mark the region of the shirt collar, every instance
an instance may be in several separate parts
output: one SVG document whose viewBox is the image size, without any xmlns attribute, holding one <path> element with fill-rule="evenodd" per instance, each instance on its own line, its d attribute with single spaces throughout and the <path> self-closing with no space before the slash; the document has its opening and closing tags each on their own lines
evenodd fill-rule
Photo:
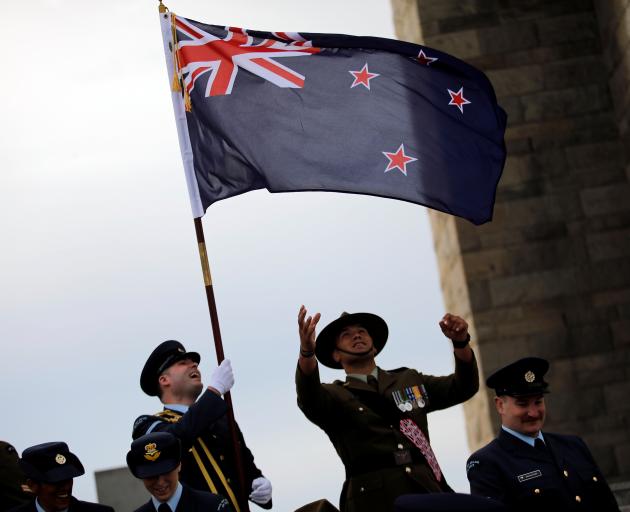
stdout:
<svg viewBox="0 0 630 512">
<path fill-rule="evenodd" d="M 37 512 L 46 512 L 46 510 L 41 506 L 36 497 L 35 502 L 35 506 L 37 510 Z M 60 512 L 67 512 L 68 510 L 67 508 Z"/>
<path fill-rule="evenodd" d="M 169 500 L 165 502 L 170 508 L 172 512 L 176 511 L 179 502 L 182 494 L 183 488 L 179 481 L 176 490 Z M 163 503 L 158 500 L 151 494 L 151 500 L 157 512 L 159 506 Z"/>
<path fill-rule="evenodd" d="M 188 405 L 178 404 L 164 404 L 164 408 L 167 409 L 173 410 L 180 413 L 184 414 L 188 411 L 189 407 Z"/>
<path fill-rule="evenodd" d="M 538 432 L 537 436 L 534 437 L 528 436 L 502 425 L 502 429 L 517 438 L 533 447 L 535 446 L 535 439 L 541 439 L 544 443 L 544 438 L 541 431 Z"/>
<path fill-rule="evenodd" d="M 368 376 L 369 375 L 363 374 L 358 374 L 350 373 L 346 375 L 348 378 L 352 378 L 360 380 L 367 384 Z M 374 378 L 378 379 L 378 367 L 375 367 L 371 373 L 370 373 Z"/>
</svg>

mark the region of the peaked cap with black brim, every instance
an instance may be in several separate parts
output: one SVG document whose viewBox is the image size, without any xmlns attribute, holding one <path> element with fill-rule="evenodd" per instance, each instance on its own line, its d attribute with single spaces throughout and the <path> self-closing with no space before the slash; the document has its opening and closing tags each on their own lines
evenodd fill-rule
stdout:
<svg viewBox="0 0 630 512">
<path fill-rule="evenodd" d="M 19 461 L 19 465 L 27 477 L 37 482 L 49 483 L 52 484 L 71 479 L 83 475 L 85 471 L 83 466 L 77 456 L 71 452 L 65 442 L 47 442 L 30 447 L 24 450 Z"/>
<path fill-rule="evenodd" d="M 526 357 L 513 362 L 493 372 L 486 380 L 486 384 L 489 388 L 494 389 L 497 396 L 505 395 L 515 397 L 520 397 L 531 396 L 548 393 L 548 383 L 543 379 L 549 368 L 549 362 L 544 359 L 536 357 Z"/>
<path fill-rule="evenodd" d="M 163 342 L 155 348 L 147 360 L 142 371 L 140 381 L 141 388 L 148 396 L 157 396 L 159 391 L 158 379 L 162 372 L 180 360 L 185 359 L 190 359 L 196 363 L 200 363 L 200 355 L 196 352 L 187 352 L 184 346 L 179 341 L 173 340 L 168 340 Z"/>
<path fill-rule="evenodd" d="M 321 331 L 316 340 L 316 346 L 315 351 L 318 361 L 329 368 L 338 369 L 342 369 L 341 365 L 333 359 L 332 355 L 336 345 L 337 338 L 343 328 L 350 325 L 361 325 L 367 330 L 373 341 L 377 355 L 382 350 L 386 343 L 388 336 L 388 328 L 386 322 L 380 317 L 374 314 L 368 313 L 349 313 L 343 312 L 340 317 L 330 323 Z"/>
</svg>

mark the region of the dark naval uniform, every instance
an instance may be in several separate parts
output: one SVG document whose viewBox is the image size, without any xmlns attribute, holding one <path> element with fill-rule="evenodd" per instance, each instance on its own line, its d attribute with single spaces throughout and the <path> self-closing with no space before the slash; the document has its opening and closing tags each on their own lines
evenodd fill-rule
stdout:
<svg viewBox="0 0 630 512">
<path fill-rule="evenodd" d="M 176 508 L 173 512 L 232 512 L 232 509 L 226 499 L 221 496 L 214 495 L 206 492 L 198 491 L 183 485 L 182 494 Z M 133 512 L 157 512 L 151 499 L 149 501 Z"/>
<path fill-rule="evenodd" d="M 69 512 L 114 512 L 113 508 L 108 506 L 87 502 L 81 501 L 73 497 L 67 510 Z M 9 512 L 38 512 L 34 500 L 32 502 L 12 509 Z"/>
<path fill-rule="evenodd" d="M 576 436 L 543 433 L 546 450 L 533 447 L 502 429 L 498 438 L 472 455 L 467 462 L 467 475 L 470 482 L 471 494 L 495 498 L 509 505 L 515 510 L 554 510 L 570 511 L 574 510 L 606 512 L 619 510 L 613 495 L 584 441 Z"/>
<path fill-rule="evenodd" d="M 324 430 L 333 444 L 346 469 L 346 478 L 340 500 L 340 507 L 343 512 L 390 512 L 395 498 L 401 494 L 451 491 L 443 476 L 438 480 L 422 453 L 398 428 L 400 420 L 405 417 L 414 420 L 428 441 L 427 413 L 447 408 L 471 398 L 478 390 L 478 372 L 476 362 L 466 363 L 455 357 L 456 365 L 455 373 L 444 377 L 425 375 L 414 370 L 405 368 L 389 371 L 378 369 L 377 387 L 351 377 L 331 384 L 321 384 L 317 369 L 310 376 L 304 374 L 298 365 L 296 380 L 299 407 L 310 420 Z M 401 397 L 411 389 L 422 389 L 422 398 L 411 409 L 401 413 Z"/>
<path fill-rule="evenodd" d="M 613 495 L 584 441 L 576 436 L 539 432 L 533 445 L 502 428 L 497 438 L 470 456 L 466 468 L 472 494 L 496 499 L 506 504 L 514 511 L 561 511 L 618 512 L 619 508 Z M 487 386 L 495 390 L 497 397 L 511 397 L 523 400 L 542 400 L 544 394 L 549 392 L 544 376 L 550 367 L 548 361 L 535 357 L 527 357 L 513 362 L 491 374 L 486 381 Z M 525 432 L 515 432 L 527 439 Z"/>
<path fill-rule="evenodd" d="M 4 441 L 0 441 L 0 511 L 4 512 L 18 505 L 24 504 L 33 500 L 34 496 L 30 490 L 26 485 L 26 477 L 24 473 L 20 468 L 18 464 L 19 457 L 14 447 L 10 444 Z"/>
<path fill-rule="evenodd" d="M 223 495 L 228 498 L 235 512 L 239 512 L 243 504 L 238 501 L 237 471 L 232 446 L 232 440 L 226 413 L 227 407 L 222 399 L 211 391 L 206 390 L 195 404 L 191 405 L 186 414 L 166 408 L 155 415 L 142 415 L 135 421 L 133 429 L 133 440 L 149 432 L 170 432 L 181 440 L 184 452 L 180 481 L 195 489 Z M 255 478 L 262 476 L 262 472 L 256 467 L 252 453 L 247 447 L 239 428 L 238 432 L 245 476 L 245 489 L 249 491 Z M 258 505 L 266 509 L 271 508 L 271 499 L 266 505 Z"/>
</svg>

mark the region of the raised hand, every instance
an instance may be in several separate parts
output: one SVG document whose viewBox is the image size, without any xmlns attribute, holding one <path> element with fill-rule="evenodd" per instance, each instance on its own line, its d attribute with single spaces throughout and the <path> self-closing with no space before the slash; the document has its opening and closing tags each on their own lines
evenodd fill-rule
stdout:
<svg viewBox="0 0 630 512">
<path fill-rule="evenodd" d="M 321 315 L 317 313 L 313 316 L 307 316 L 307 311 L 303 304 L 300 308 L 298 315 L 298 321 L 300 341 L 300 350 L 307 353 L 315 351 L 316 327 Z"/>
<path fill-rule="evenodd" d="M 444 335 L 454 341 L 465 341 L 468 337 L 468 325 L 465 320 L 458 316 L 448 313 L 440 320 L 439 325 Z"/>
</svg>

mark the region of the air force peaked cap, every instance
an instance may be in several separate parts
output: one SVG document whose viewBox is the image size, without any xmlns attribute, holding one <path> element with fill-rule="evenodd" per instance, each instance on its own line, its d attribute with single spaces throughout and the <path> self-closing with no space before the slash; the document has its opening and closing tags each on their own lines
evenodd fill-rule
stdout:
<svg viewBox="0 0 630 512">
<path fill-rule="evenodd" d="M 549 364 L 547 360 L 535 357 L 529 357 L 520 359 L 497 370 L 486 379 L 486 385 L 495 390 L 497 396 L 507 395 L 510 396 L 525 396 L 541 394 L 547 392 L 548 384 L 543 378 L 549 368 Z"/>
<path fill-rule="evenodd" d="M 143 391 L 150 396 L 157 396 L 159 388 L 158 385 L 158 378 L 162 372 L 179 360 L 186 359 L 190 359 L 198 363 L 200 362 L 200 355 L 196 352 L 187 352 L 185 348 L 179 341 L 173 340 L 168 340 L 163 342 L 155 348 L 147 360 L 141 373 L 140 384 Z"/>
<path fill-rule="evenodd" d="M 132 442 L 130 449 L 126 457 L 127 465 L 134 476 L 141 479 L 149 478 L 168 473 L 175 469 L 179 464 L 181 460 L 181 444 L 179 439 L 173 435 L 167 432 L 154 432 L 140 437 Z"/>
<path fill-rule="evenodd" d="M 77 456 L 70 452 L 66 442 L 49 442 L 29 447 L 23 451 L 19 464 L 22 469 L 28 478 L 38 482 L 49 483 L 55 483 L 70 479 L 84 474 L 84 468 Z"/>
</svg>

